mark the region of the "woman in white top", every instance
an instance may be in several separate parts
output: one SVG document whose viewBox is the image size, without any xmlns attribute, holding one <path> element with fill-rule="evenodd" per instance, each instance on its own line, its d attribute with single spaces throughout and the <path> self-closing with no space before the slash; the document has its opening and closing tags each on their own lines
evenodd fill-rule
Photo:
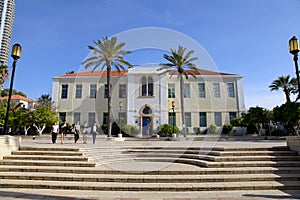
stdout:
<svg viewBox="0 0 300 200">
<path fill-rule="evenodd" d="M 52 138 L 52 142 L 53 144 L 56 143 L 57 134 L 59 131 L 59 127 L 57 123 L 58 122 L 54 122 L 54 123 L 51 130 Z"/>
</svg>

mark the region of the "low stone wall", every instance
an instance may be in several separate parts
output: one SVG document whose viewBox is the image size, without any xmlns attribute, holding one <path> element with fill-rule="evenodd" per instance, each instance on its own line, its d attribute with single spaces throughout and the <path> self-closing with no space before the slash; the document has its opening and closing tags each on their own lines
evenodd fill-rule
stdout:
<svg viewBox="0 0 300 200">
<path fill-rule="evenodd" d="M 7 155 L 11 153 L 11 151 L 18 150 L 21 144 L 21 137 L 12 136 L 8 135 L 3 135 L 5 136 L 0 136 L 0 159 L 4 158 L 3 157 L 3 155 Z"/>
<path fill-rule="evenodd" d="M 287 136 L 286 138 L 287 144 L 291 151 L 292 150 L 297 151 L 299 156 L 300 154 L 300 136 Z"/>
</svg>

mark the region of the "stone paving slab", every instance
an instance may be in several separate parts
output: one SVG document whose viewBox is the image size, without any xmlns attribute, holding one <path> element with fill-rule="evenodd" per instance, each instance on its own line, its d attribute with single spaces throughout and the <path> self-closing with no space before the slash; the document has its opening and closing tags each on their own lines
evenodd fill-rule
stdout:
<svg viewBox="0 0 300 200">
<path fill-rule="evenodd" d="M 242 191 L 214 191 L 192 192 L 143 192 L 145 191 L 137 192 L 99 191 L 88 191 L 66 190 L 37 189 L 36 189 L 4 189 L 0 188 L 0 200 L 9 200 L 16 199 L 23 200 L 36 199 L 59 200 L 127 200 L 277 200 L 281 199 L 292 200 L 300 200 L 300 192 L 294 190 L 280 191 L 276 190 Z"/>
</svg>

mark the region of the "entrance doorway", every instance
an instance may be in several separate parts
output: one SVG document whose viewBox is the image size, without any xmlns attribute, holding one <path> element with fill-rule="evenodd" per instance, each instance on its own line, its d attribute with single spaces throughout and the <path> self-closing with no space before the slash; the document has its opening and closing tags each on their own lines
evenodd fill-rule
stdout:
<svg viewBox="0 0 300 200">
<path fill-rule="evenodd" d="M 153 129 L 153 125 L 152 120 L 153 122 L 152 110 L 149 106 L 145 105 L 145 106 L 142 110 L 140 117 L 141 117 L 141 133 L 142 137 L 150 137 L 152 135 Z"/>
</svg>

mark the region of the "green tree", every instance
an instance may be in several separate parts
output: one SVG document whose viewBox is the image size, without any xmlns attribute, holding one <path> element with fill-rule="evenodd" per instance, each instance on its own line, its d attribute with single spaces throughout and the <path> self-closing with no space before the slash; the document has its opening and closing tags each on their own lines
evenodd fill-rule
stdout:
<svg viewBox="0 0 300 200">
<path fill-rule="evenodd" d="M 50 95 L 48 94 L 43 94 L 42 96 L 41 94 L 41 98 L 40 96 L 37 101 L 39 105 L 47 106 L 51 106 L 52 102 L 52 99 Z"/>
<path fill-rule="evenodd" d="M 285 102 L 287 103 L 280 105 L 282 106 L 277 106 L 274 108 L 273 109 L 273 117 L 275 122 L 281 122 L 288 131 L 289 134 L 295 134 L 299 135 L 299 130 L 300 110 L 300 103 L 296 102 Z"/>
<path fill-rule="evenodd" d="M 102 72 L 105 68 L 107 72 L 107 80 L 108 102 L 108 137 L 111 137 L 112 124 L 111 117 L 111 74 L 110 76 L 112 67 L 115 67 L 118 72 L 122 71 L 120 70 L 125 70 L 125 65 L 129 67 L 133 66 L 127 61 L 122 56 L 131 53 L 131 51 L 121 49 L 123 48 L 125 44 L 124 42 L 117 44 L 117 38 L 113 37 L 109 40 L 105 35 L 102 42 L 101 40 L 94 41 L 95 47 L 91 46 L 88 46 L 89 49 L 92 50 L 93 56 L 89 58 L 86 59 L 83 63 L 86 69 L 92 67 L 93 67 L 92 71 L 93 71 L 99 67 L 101 67 L 100 68 Z"/>
<path fill-rule="evenodd" d="M 0 65 L 0 89 L 2 90 L 4 84 L 9 74 L 9 71 L 7 65 Z"/>
<path fill-rule="evenodd" d="M 195 57 L 190 58 L 194 51 L 192 50 L 186 53 L 187 49 L 181 46 L 179 46 L 177 50 L 175 49 L 170 49 L 172 54 L 173 55 L 169 55 L 165 54 L 162 56 L 169 62 L 160 64 L 161 68 L 157 69 L 160 70 L 173 68 L 177 69 L 175 71 L 177 72 L 180 80 L 180 94 L 181 112 L 181 116 L 182 124 L 185 124 L 185 119 L 184 98 L 184 76 L 187 80 L 190 74 L 192 76 L 196 79 L 195 72 L 196 72 L 200 70 L 200 69 L 196 67 L 197 66 L 193 63 L 191 63 L 199 58 Z M 186 131 L 184 127 L 183 132 L 184 130 L 184 136 L 186 136 Z M 174 72 L 172 75 L 175 74 Z"/>
<path fill-rule="evenodd" d="M 59 118 L 56 112 L 52 111 L 51 110 L 50 106 L 39 106 L 33 111 L 32 112 L 33 126 L 35 127 L 39 134 L 40 135 L 42 135 L 43 130 L 47 127 L 45 126 L 51 126 L 55 121 L 59 121 Z"/>
<path fill-rule="evenodd" d="M 295 93 L 295 90 L 297 90 L 297 88 L 295 88 L 297 84 L 296 85 L 297 81 L 295 78 L 290 78 L 290 75 L 286 76 L 281 76 L 279 77 L 270 84 L 272 85 L 269 85 L 270 90 L 273 91 L 279 91 L 277 90 L 282 89 L 284 93 L 286 98 L 286 102 L 290 102 L 291 101 L 290 98 L 291 93 Z"/>
<path fill-rule="evenodd" d="M 23 93 L 23 92 L 15 90 L 16 89 L 12 89 L 12 95 L 20 95 L 26 97 L 27 97 L 26 94 Z M 7 88 L 8 89 L 3 89 L 1 92 L 1 96 L 4 97 L 5 96 L 9 96 L 9 89 Z"/>
<path fill-rule="evenodd" d="M 255 127 L 258 132 L 260 136 L 261 134 L 261 130 L 263 123 L 268 123 L 267 112 L 268 114 L 267 110 L 261 107 L 255 106 L 257 107 L 250 107 L 247 113 L 242 113 L 242 115 L 244 123 L 246 123 L 248 127 L 252 126 L 256 126 Z"/>
</svg>

